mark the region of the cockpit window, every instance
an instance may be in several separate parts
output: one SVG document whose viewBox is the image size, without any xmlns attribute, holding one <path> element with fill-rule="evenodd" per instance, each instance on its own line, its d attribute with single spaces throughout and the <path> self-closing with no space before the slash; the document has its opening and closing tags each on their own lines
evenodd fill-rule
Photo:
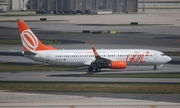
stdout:
<svg viewBox="0 0 180 108">
<path fill-rule="evenodd" d="M 165 54 L 161 54 L 161 56 L 165 56 Z"/>
</svg>

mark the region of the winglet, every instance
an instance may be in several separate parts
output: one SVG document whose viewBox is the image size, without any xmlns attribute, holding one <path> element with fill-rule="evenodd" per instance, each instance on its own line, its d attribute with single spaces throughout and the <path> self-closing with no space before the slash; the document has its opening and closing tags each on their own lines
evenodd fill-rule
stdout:
<svg viewBox="0 0 180 108">
<path fill-rule="evenodd" d="M 92 47 L 93 52 L 95 56 L 95 58 L 100 58 L 100 55 L 99 55 L 94 47 Z"/>
</svg>

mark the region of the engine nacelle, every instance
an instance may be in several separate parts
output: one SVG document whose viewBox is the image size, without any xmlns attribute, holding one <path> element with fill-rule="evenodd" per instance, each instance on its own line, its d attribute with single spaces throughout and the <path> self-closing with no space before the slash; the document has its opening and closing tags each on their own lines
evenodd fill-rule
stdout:
<svg viewBox="0 0 180 108">
<path fill-rule="evenodd" d="M 110 65 L 112 66 L 110 66 L 112 70 L 113 69 L 125 69 L 126 67 L 126 62 L 124 61 L 112 61 Z"/>
</svg>

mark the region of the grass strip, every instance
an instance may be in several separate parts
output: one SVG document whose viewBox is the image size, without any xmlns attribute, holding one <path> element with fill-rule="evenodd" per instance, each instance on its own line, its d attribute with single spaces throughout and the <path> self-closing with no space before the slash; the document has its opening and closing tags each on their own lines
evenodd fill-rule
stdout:
<svg viewBox="0 0 180 108">
<path fill-rule="evenodd" d="M 119 73 L 121 74 L 88 74 L 78 75 L 81 77 L 99 77 L 114 78 L 180 78 L 180 74 L 176 73 L 172 73 L 168 74 L 164 73 L 161 74 L 155 73 L 150 74 L 152 73 L 148 74 L 150 73 L 145 74 L 147 73 L 143 74 L 145 73 L 131 74 L 123 74 Z"/>
<path fill-rule="evenodd" d="M 129 93 L 161 93 L 166 94 L 164 93 L 179 94 L 180 92 L 180 84 L 113 84 L 89 83 L 26 83 L 8 82 L 0 82 L 0 90 L 7 90 L 26 91 L 32 91 L 51 92 L 90 92 L 104 92 Z"/>
<path fill-rule="evenodd" d="M 1 38 L 0 41 L 0 45 L 22 45 L 22 44 L 21 40 L 15 39 L 5 39 Z M 59 44 L 59 42 L 54 40 L 42 40 L 40 41 L 44 44 Z"/>
<path fill-rule="evenodd" d="M 164 52 L 166 55 L 171 56 L 180 56 L 180 52 Z"/>
<path fill-rule="evenodd" d="M 0 72 L 15 72 L 19 71 L 17 72 L 28 71 L 65 71 L 74 70 L 74 68 L 69 68 L 54 66 L 43 66 L 35 65 L 33 66 L 29 64 L 20 64 L 22 65 L 15 64 L 11 63 L 13 64 L 1 63 L 0 64 Z"/>
</svg>

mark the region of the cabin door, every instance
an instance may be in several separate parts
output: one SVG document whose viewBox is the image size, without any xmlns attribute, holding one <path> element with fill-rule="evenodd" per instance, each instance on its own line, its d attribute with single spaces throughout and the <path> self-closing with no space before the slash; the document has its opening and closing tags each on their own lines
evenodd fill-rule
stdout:
<svg viewBox="0 0 180 108">
<path fill-rule="evenodd" d="M 50 54 L 48 52 L 46 55 L 46 62 L 49 62 L 50 60 Z"/>
<path fill-rule="evenodd" d="M 154 55 L 154 60 L 157 60 L 157 53 L 154 53 L 153 57 Z"/>
</svg>

